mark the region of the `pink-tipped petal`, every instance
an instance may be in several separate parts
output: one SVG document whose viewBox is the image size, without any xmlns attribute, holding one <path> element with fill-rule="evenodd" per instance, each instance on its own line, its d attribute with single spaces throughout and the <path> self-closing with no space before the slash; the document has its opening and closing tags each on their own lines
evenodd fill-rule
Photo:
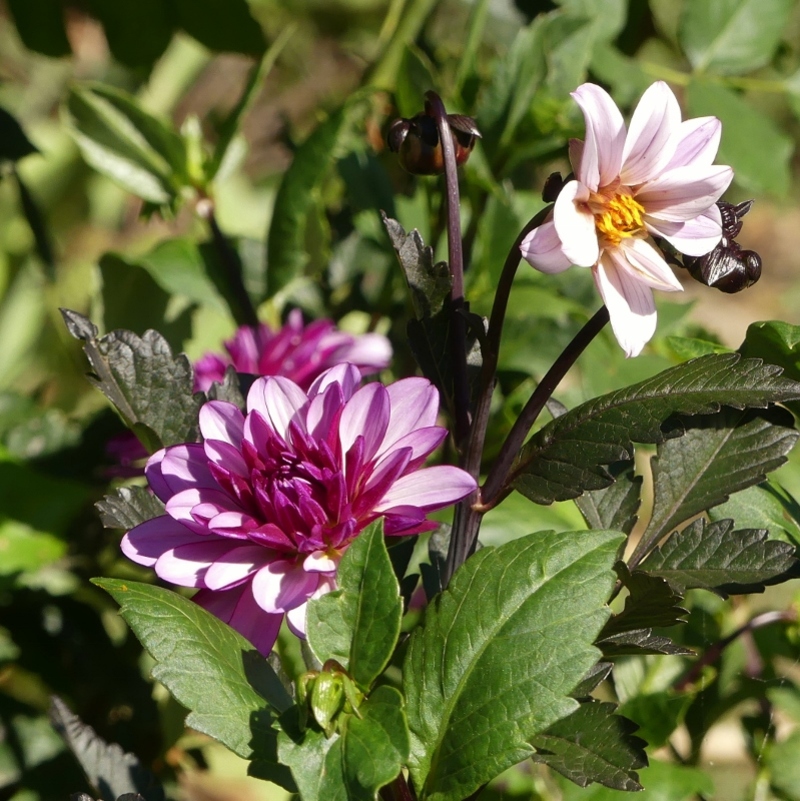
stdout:
<svg viewBox="0 0 800 801">
<path fill-rule="evenodd" d="M 357 367 L 351 364 L 344 363 L 335 366 L 326 371 L 315 380 L 308 391 L 308 397 L 313 398 L 323 392 L 332 384 L 339 384 L 345 401 L 351 398 L 361 381 L 361 374 Z"/>
<path fill-rule="evenodd" d="M 379 503 L 374 508 L 379 512 L 402 506 L 411 505 L 424 510 L 429 511 L 447 506 L 465 497 L 475 490 L 477 485 L 474 479 L 464 471 L 448 465 L 440 465 L 422 469 L 399 478 Z"/>
<path fill-rule="evenodd" d="M 630 272 L 634 278 L 643 282 L 648 286 L 663 291 L 682 291 L 682 285 L 659 251 L 643 239 L 630 238 L 622 242 L 619 248 L 608 251 L 609 257 L 614 261 L 618 268 Z"/>
<path fill-rule="evenodd" d="M 616 339 L 628 357 L 637 356 L 652 337 L 656 328 L 656 312 L 651 288 L 624 271 L 618 269 L 605 255 L 593 272 L 596 285 L 609 311 L 611 325 Z"/>
<path fill-rule="evenodd" d="M 623 118 L 615 103 L 605 90 L 593 84 L 585 83 L 571 94 L 585 115 L 586 137 L 578 175 L 579 180 L 593 191 L 612 182 L 618 177 L 621 165 L 626 132 Z"/>
<path fill-rule="evenodd" d="M 589 199 L 589 189 L 577 181 L 571 181 L 564 186 L 555 202 L 553 214 L 554 225 L 565 257 L 573 264 L 585 267 L 593 266 L 599 257 L 599 246 L 594 216 L 585 204 Z"/>
<path fill-rule="evenodd" d="M 178 546 L 200 541 L 202 536 L 194 533 L 168 516 L 164 515 L 147 521 L 135 527 L 124 536 L 121 542 L 121 549 L 125 556 L 137 563 L 151 568 L 164 552 Z"/>
<path fill-rule="evenodd" d="M 642 97 L 632 117 L 625 143 L 620 177 L 623 183 L 630 186 L 642 183 L 656 177 L 671 159 L 676 145 L 675 135 L 678 131 L 681 121 L 680 109 L 674 94 L 665 82 L 659 81 L 650 86 Z"/>
<path fill-rule="evenodd" d="M 547 221 L 532 231 L 524 238 L 520 246 L 521 255 L 532 267 L 546 274 L 553 274 L 562 272 L 572 265 L 571 260 L 566 257 L 563 250 L 562 243 L 555 229 L 555 224 L 551 221 Z"/>
<path fill-rule="evenodd" d="M 244 416 L 234 404 L 221 401 L 208 401 L 201 409 L 199 415 L 199 425 L 201 433 L 204 439 L 225 442 L 236 448 L 240 448 L 243 436 Z"/>
<path fill-rule="evenodd" d="M 692 165 L 698 167 L 706 167 L 711 165 L 716 157 L 721 137 L 721 122 L 715 117 L 699 117 L 682 122 L 676 136 L 676 146 L 673 156 L 666 166 L 665 171 L 678 167 Z"/>
<path fill-rule="evenodd" d="M 224 589 L 240 583 L 254 573 L 268 561 L 271 557 L 274 558 L 274 553 L 258 545 L 244 545 L 233 548 L 214 561 L 204 575 L 204 583 L 207 588 L 213 590 Z"/>
<path fill-rule="evenodd" d="M 680 252 L 688 256 L 697 257 L 705 255 L 718 245 L 721 240 L 722 235 L 721 214 L 719 208 L 716 204 L 694 219 L 683 222 L 675 222 L 646 219 L 646 225 L 651 234 L 665 239 Z"/>
<path fill-rule="evenodd" d="M 276 433 L 285 438 L 289 424 L 292 420 L 296 420 L 298 410 L 307 402 L 307 396 L 294 382 L 281 376 L 272 376 L 255 381 L 250 390 L 247 399 L 247 411 L 251 413 L 254 409 L 262 414 Z"/>
<path fill-rule="evenodd" d="M 728 187 L 733 177 L 733 172 L 730 167 L 722 165 L 706 167 L 690 166 L 676 168 L 664 173 L 644 186 L 636 195 L 636 200 L 643 205 L 648 216 L 663 220 L 680 222 L 692 219 L 709 209 L 719 198 Z"/>
<path fill-rule="evenodd" d="M 279 560 L 263 567 L 253 577 L 253 594 L 260 607 L 270 613 L 286 612 L 305 602 L 313 593 L 319 582 L 319 573 L 308 573 L 294 563 L 286 560 Z"/>
<path fill-rule="evenodd" d="M 345 405 L 339 419 L 339 437 L 343 455 L 349 451 L 358 436 L 364 436 L 364 460 L 369 461 L 374 456 L 386 433 L 390 419 L 390 398 L 385 386 L 374 381 L 359 389 Z"/>
</svg>

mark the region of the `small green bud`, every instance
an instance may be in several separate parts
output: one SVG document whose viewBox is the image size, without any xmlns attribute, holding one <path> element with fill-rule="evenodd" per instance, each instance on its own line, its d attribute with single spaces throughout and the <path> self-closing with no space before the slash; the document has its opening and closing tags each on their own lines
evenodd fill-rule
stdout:
<svg viewBox="0 0 800 801">
<path fill-rule="evenodd" d="M 314 682 L 311 694 L 311 709 L 315 719 L 329 738 L 335 729 L 334 722 L 336 717 L 344 705 L 345 695 L 342 675 L 337 673 L 333 674 L 324 672 L 319 674 Z"/>
</svg>

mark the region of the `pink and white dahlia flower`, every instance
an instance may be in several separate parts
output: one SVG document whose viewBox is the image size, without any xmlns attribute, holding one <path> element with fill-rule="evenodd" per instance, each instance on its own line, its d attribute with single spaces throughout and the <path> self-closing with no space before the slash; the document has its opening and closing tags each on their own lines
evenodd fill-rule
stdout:
<svg viewBox="0 0 800 801">
<path fill-rule="evenodd" d="M 359 388 L 360 371 L 345 363 L 323 373 L 306 392 L 286 377 L 259 378 L 249 390 L 246 415 L 230 402 L 210 401 L 200 409 L 202 443 L 171 446 L 152 455 L 145 470 L 151 488 L 166 505 L 166 514 L 135 527 L 122 539 L 122 550 L 132 561 L 154 568 L 160 578 L 177 585 L 200 588 L 194 600 L 243 634 L 264 654 L 270 652 L 284 615 L 295 634 L 304 635 L 306 601 L 334 589 L 339 558 L 357 535 L 371 522 L 382 517 L 386 535 L 415 534 L 436 527 L 425 515 L 460 500 L 476 488 L 474 479 L 456 466 L 423 466 L 427 457 L 446 437 L 446 429 L 436 425 L 439 402 L 438 391 L 424 378 L 406 378 L 386 387 L 374 382 Z"/>
<path fill-rule="evenodd" d="M 300 309 L 290 311 L 286 324 L 277 332 L 264 323 L 255 328 L 246 325 L 239 328 L 232 339 L 223 343 L 228 355 L 212 353 L 205 354 L 195 365 L 195 391 L 206 391 L 214 381 L 222 382 L 227 365 L 232 364 L 238 372 L 265 376 L 281 375 L 287 377 L 306 390 L 322 372 L 338 364 L 347 362 L 356 365 L 364 376 L 388 367 L 392 356 L 392 349 L 387 337 L 373 333 L 354 335 L 339 330 L 331 320 L 323 319 L 304 325 Z"/>
<path fill-rule="evenodd" d="M 521 246 L 522 256 L 543 273 L 558 273 L 573 265 L 592 268 L 595 283 L 609 311 L 613 333 L 628 356 L 637 356 L 655 332 L 656 316 L 652 290 L 681 291 L 681 285 L 659 251 L 648 240 L 649 234 L 666 240 L 682 253 L 696 257 L 709 253 L 722 237 L 721 216 L 716 203 L 733 178 L 731 167 L 712 164 L 719 145 L 722 124 L 712 116 L 682 121 L 678 102 L 667 84 L 659 81 L 648 88 L 636 108 L 627 131 L 621 113 L 609 95 L 600 86 L 584 83 L 572 95 L 585 115 L 586 141 L 571 140 L 570 157 L 576 178 L 564 185 L 556 200 L 551 218 L 525 238 Z"/>
</svg>

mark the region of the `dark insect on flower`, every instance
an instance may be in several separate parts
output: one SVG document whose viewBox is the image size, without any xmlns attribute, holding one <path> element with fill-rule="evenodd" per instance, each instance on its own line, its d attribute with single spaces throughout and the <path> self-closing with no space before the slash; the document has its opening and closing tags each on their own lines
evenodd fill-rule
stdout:
<svg viewBox="0 0 800 801">
<path fill-rule="evenodd" d="M 389 149 L 393 152 L 398 153 L 401 166 L 410 173 L 420 175 L 435 175 L 444 173 L 444 158 L 435 118 L 431 115 L 426 106 L 426 111 L 417 115 L 410 119 L 400 118 L 391 123 L 387 137 Z M 459 167 L 467 161 L 476 141 L 481 135 L 473 119 L 464 115 L 448 114 L 447 118 L 452 135 L 456 162 Z"/>
<path fill-rule="evenodd" d="M 734 205 L 722 200 L 716 203 L 721 212 L 723 233 L 720 243 L 709 253 L 701 257 L 692 257 L 684 256 L 682 264 L 695 279 L 706 285 L 727 293 L 736 293 L 754 284 L 761 276 L 762 262 L 760 256 L 752 250 L 743 250 L 735 240 L 742 228 L 742 219 L 750 210 L 754 201 L 750 200 Z"/>
<path fill-rule="evenodd" d="M 554 203 L 564 186 L 572 177 L 563 178 L 560 172 L 554 172 L 549 175 L 544 184 L 542 192 L 542 198 L 545 203 Z"/>
</svg>

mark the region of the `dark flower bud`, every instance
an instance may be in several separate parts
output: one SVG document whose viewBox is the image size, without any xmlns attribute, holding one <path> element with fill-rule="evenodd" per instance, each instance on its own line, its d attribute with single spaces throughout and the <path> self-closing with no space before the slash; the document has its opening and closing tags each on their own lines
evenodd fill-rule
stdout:
<svg viewBox="0 0 800 801">
<path fill-rule="evenodd" d="M 542 192 L 542 198 L 545 203 L 554 203 L 568 179 L 564 179 L 560 172 L 552 172 L 545 181 Z"/>
<path fill-rule="evenodd" d="M 398 153 L 401 166 L 410 173 L 420 175 L 432 175 L 444 173 L 444 158 L 435 118 L 430 114 L 426 111 L 410 119 L 400 118 L 391 123 L 387 137 L 387 141 L 390 151 Z M 462 115 L 450 114 L 447 118 L 452 136 L 456 163 L 459 166 L 466 162 L 475 144 L 475 139 L 482 137 L 473 119 Z"/>
<path fill-rule="evenodd" d="M 709 253 L 701 257 L 683 256 L 682 263 L 673 258 L 669 260 L 686 268 L 695 279 L 706 285 L 727 293 L 736 293 L 754 284 L 761 276 L 762 261 L 758 254 L 750 250 L 743 250 L 735 240 L 742 228 L 742 219 L 750 210 L 754 201 L 750 200 L 734 205 L 722 200 L 717 202 L 722 218 L 722 238 L 719 244 Z"/>
</svg>

